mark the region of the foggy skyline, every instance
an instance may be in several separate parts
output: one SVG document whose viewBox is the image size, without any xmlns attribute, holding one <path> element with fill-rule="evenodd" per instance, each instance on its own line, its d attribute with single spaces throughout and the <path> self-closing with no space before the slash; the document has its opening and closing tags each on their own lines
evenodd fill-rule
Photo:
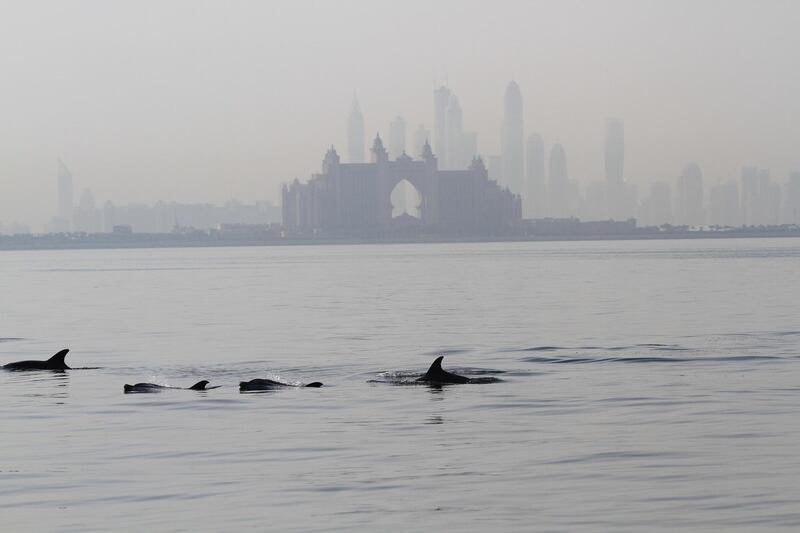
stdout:
<svg viewBox="0 0 800 533">
<path fill-rule="evenodd" d="M 706 188 L 739 178 L 744 165 L 770 168 L 774 182 L 785 183 L 790 173 L 800 169 L 800 45 L 797 31 L 800 6 L 792 2 L 497 2 L 403 2 L 274 3 L 240 2 L 230 5 L 186 1 L 114 4 L 86 1 L 11 3 L 0 8 L 0 62 L 6 82 L 0 88 L 3 119 L 0 128 L 0 220 L 29 223 L 37 230 L 56 212 L 56 171 L 59 156 L 72 172 L 75 192 L 90 188 L 98 202 L 224 202 L 231 198 L 279 201 L 280 184 L 296 177 L 303 179 L 320 166 L 320 156 L 332 143 L 343 154 L 347 148 L 347 119 L 355 89 L 363 115 L 366 139 L 389 136 L 388 124 L 399 115 L 409 124 L 434 130 L 433 90 L 444 83 L 455 93 L 477 136 L 480 155 L 500 154 L 504 91 L 510 81 L 518 82 L 523 102 L 524 138 L 540 133 L 547 152 L 560 143 L 569 155 L 569 177 L 584 186 L 604 178 L 605 119 L 616 118 L 625 123 L 625 179 L 643 192 L 655 181 L 674 183 L 689 161 L 701 166 Z"/>
</svg>

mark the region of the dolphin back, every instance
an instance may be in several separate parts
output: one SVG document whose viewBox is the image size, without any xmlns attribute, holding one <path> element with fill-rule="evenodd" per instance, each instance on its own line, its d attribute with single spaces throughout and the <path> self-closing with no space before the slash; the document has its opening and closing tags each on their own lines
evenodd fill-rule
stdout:
<svg viewBox="0 0 800 533">
<path fill-rule="evenodd" d="M 45 361 L 39 360 L 31 360 L 15 362 L 4 365 L 3 368 L 9 370 L 62 370 L 71 369 L 66 364 L 64 360 L 69 350 L 67 349 L 63 349 L 52 356 L 52 357 Z"/>
</svg>

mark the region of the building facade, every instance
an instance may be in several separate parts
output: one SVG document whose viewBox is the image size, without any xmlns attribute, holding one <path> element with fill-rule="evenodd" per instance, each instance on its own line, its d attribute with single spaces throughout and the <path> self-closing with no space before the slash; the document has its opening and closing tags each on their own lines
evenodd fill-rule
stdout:
<svg viewBox="0 0 800 533">
<path fill-rule="evenodd" d="M 521 218 L 521 198 L 488 179 L 487 171 L 481 159 L 475 157 L 467 170 L 439 170 L 437 159 L 427 142 L 420 159 L 416 160 L 405 154 L 391 161 L 378 135 L 372 146 L 370 164 L 343 164 L 333 148 L 329 149 L 323 161 L 322 173 L 313 175 L 304 185 L 297 180 L 283 187 L 283 224 L 286 231 L 292 233 L 338 236 L 377 236 L 390 233 L 400 225 L 406 228 L 411 224 L 427 234 L 473 236 L 508 234 L 517 227 Z M 419 194 L 418 218 L 409 216 L 393 217 L 392 192 L 403 181 L 410 183 Z"/>
<path fill-rule="evenodd" d="M 503 162 L 503 183 L 509 187 L 515 194 L 523 194 L 524 187 L 523 182 L 524 171 L 523 136 L 524 127 L 523 120 L 523 104 L 520 89 L 516 81 L 511 81 L 507 86 L 504 97 L 504 115 L 503 119 L 501 143 Z"/>
</svg>

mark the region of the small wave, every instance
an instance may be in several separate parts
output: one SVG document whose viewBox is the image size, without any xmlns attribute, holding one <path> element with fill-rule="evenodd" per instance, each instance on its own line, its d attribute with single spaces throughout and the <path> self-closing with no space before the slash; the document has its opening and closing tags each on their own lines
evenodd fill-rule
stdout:
<svg viewBox="0 0 800 533">
<path fill-rule="evenodd" d="M 12 337 L 0 337 L 0 342 L 10 342 L 26 340 L 24 338 Z"/>
<path fill-rule="evenodd" d="M 600 346 L 586 346 L 572 347 L 552 346 L 548 345 L 523 348 L 510 351 L 533 352 L 570 351 L 623 351 L 641 349 L 643 348 L 656 351 L 687 351 L 689 349 L 676 344 L 650 343 L 642 343 L 631 345 L 622 345 L 606 347 Z"/>
<path fill-rule="evenodd" d="M 765 356 L 743 355 L 741 356 L 719 356 L 697 357 L 649 357 L 645 356 L 641 357 L 533 357 L 523 358 L 522 361 L 533 363 L 558 364 L 582 364 L 605 363 L 660 363 L 664 364 L 685 363 L 733 362 L 782 360 L 784 357 L 774 356 Z"/>
<path fill-rule="evenodd" d="M 454 348 L 450 349 L 435 350 L 426 353 L 423 355 L 436 356 L 442 355 L 443 356 L 448 355 L 452 355 L 466 353 L 470 350 L 465 349 Z"/>
<path fill-rule="evenodd" d="M 671 452 L 650 452 L 628 451 L 613 451 L 611 452 L 602 452 L 580 456 L 570 457 L 550 461 L 550 464 L 560 464 L 590 462 L 606 462 L 613 461 L 636 460 L 659 458 L 683 458 L 686 454 Z"/>
</svg>

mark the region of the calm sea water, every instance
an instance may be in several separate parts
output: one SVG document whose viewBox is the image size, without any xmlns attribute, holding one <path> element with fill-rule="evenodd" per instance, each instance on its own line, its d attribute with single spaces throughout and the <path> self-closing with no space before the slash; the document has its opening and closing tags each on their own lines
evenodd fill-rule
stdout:
<svg viewBox="0 0 800 533">
<path fill-rule="evenodd" d="M 48 356 L 64 346 L 72 350 L 66 361 L 74 367 L 100 367 L 59 373 L 0 371 L 0 528 L 4 531 L 210 530 L 403 531 L 759 531 L 800 529 L 800 239 L 604 242 L 0 252 L 0 363 Z M 437 354 L 445 354 L 444 368 L 468 375 L 501 377 L 501 383 L 436 387 L 391 385 L 392 378 L 422 374 Z M 326 388 L 240 394 L 238 381 L 266 376 L 293 382 L 324 381 Z M 123 384 L 147 381 L 187 387 L 203 378 L 223 387 L 207 392 L 176 390 L 150 395 L 123 395 Z"/>
</svg>

